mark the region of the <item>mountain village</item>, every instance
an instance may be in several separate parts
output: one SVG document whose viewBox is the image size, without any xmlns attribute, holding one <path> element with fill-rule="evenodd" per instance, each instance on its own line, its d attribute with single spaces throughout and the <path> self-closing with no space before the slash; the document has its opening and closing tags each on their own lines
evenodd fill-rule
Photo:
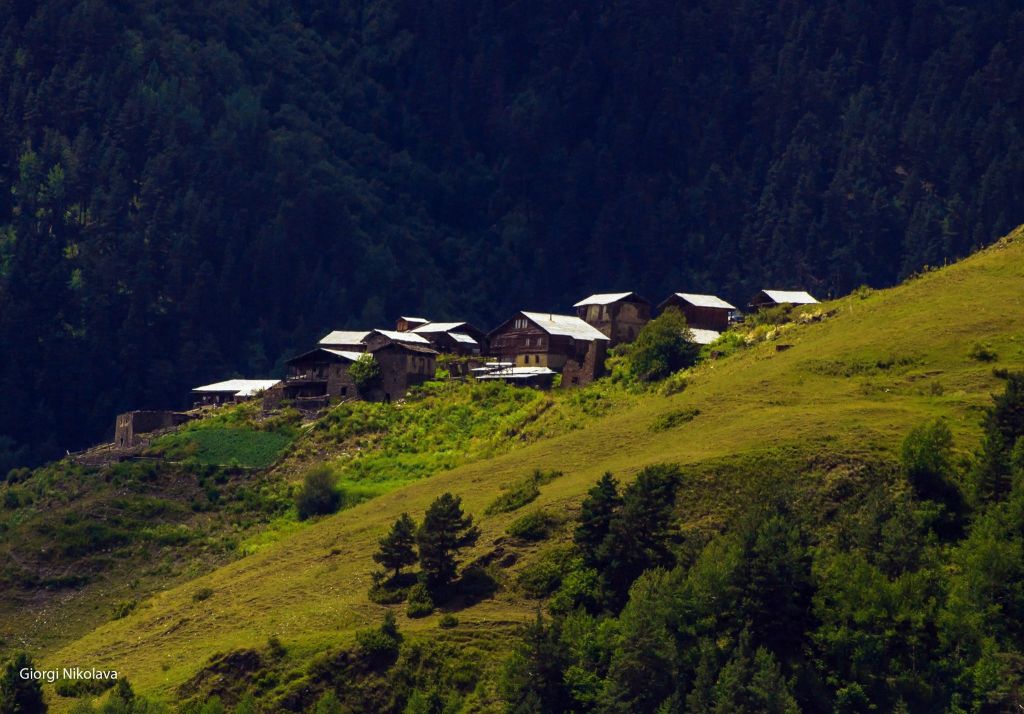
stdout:
<svg viewBox="0 0 1024 714">
<path fill-rule="evenodd" d="M 453 379 L 497 380 L 516 385 L 545 389 L 585 385 L 602 376 L 609 348 L 632 342 L 654 315 L 674 307 L 685 317 L 691 341 L 703 345 L 712 344 L 732 323 L 744 319 L 741 310 L 715 295 L 675 292 L 656 305 L 635 292 L 597 293 L 575 303 L 576 315 L 520 311 L 487 333 L 465 321 L 435 322 L 423 317 L 399 316 L 393 329 L 337 330 L 329 332 L 312 348 L 286 361 L 287 375 L 282 379 L 232 379 L 193 388 L 194 411 L 138 410 L 116 416 L 113 449 L 131 450 L 156 435 L 190 420 L 205 407 L 259 398 L 265 411 L 289 404 L 303 411 L 317 411 L 336 401 L 360 400 L 389 402 L 402 399 L 411 388 L 435 378 L 440 367 Z M 749 309 L 754 311 L 784 305 L 805 305 L 819 302 L 806 291 L 763 289 L 750 300 Z"/>
</svg>

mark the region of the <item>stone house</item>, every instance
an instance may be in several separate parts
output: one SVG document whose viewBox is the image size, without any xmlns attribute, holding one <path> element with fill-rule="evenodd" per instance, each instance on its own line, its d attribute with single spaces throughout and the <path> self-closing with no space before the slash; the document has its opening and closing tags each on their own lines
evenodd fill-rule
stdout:
<svg viewBox="0 0 1024 714">
<path fill-rule="evenodd" d="M 563 386 L 586 384 L 602 375 L 609 338 L 599 330 L 578 317 L 525 311 L 516 314 L 488 335 L 489 353 L 497 358 L 511 362 L 512 366 L 531 367 L 546 367 L 563 375 Z"/>
<path fill-rule="evenodd" d="M 649 301 L 633 292 L 606 294 L 595 294 L 575 304 L 578 317 L 599 330 L 610 340 L 610 346 L 633 341 L 639 332 L 651 319 L 651 305 Z"/>
</svg>

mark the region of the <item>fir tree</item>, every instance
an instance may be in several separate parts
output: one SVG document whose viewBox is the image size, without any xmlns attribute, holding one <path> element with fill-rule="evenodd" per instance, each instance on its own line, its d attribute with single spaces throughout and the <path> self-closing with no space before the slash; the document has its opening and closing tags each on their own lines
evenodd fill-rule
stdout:
<svg viewBox="0 0 1024 714">
<path fill-rule="evenodd" d="M 574 533 L 574 541 L 579 548 L 587 565 L 594 566 L 598 564 L 598 552 L 609 532 L 612 520 L 622 502 L 618 492 L 618 482 L 610 472 L 605 472 L 596 485 L 589 490 L 587 498 L 583 501 L 579 523 Z"/>
<path fill-rule="evenodd" d="M 379 550 L 373 556 L 374 561 L 386 568 L 394 571 L 394 578 L 398 577 L 402 568 L 416 563 L 417 555 L 415 550 L 416 538 L 416 525 L 412 518 L 407 513 L 403 513 L 395 522 L 388 534 L 379 540 Z"/>
<path fill-rule="evenodd" d="M 25 653 L 18 653 L 7 664 L 0 679 L 0 714 L 39 714 L 47 711 L 47 707 L 43 699 L 41 686 L 38 680 L 21 678 L 20 672 L 24 669 L 35 670 L 32 659 Z"/>
<path fill-rule="evenodd" d="M 457 556 L 459 551 L 475 544 L 480 534 L 479 529 L 473 525 L 472 516 L 464 515 L 461 505 L 461 498 L 445 492 L 430 505 L 416 534 L 420 563 L 425 584 L 435 598 L 443 596 L 456 575 L 458 563 Z"/>
</svg>

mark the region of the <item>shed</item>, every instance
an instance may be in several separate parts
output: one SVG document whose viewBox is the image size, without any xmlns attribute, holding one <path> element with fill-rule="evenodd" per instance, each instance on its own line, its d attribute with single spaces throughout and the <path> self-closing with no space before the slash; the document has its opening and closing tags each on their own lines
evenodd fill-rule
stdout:
<svg viewBox="0 0 1024 714">
<path fill-rule="evenodd" d="M 670 294 L 658 307 L 659 313 L 671 306 L 677 307 L 685 316 L 688 326 L 694 328 L 721 332 L 728 328 L 730 314 L 737 310 L 734 306 L 715 295 L 683 293 Z"/>
</svg>

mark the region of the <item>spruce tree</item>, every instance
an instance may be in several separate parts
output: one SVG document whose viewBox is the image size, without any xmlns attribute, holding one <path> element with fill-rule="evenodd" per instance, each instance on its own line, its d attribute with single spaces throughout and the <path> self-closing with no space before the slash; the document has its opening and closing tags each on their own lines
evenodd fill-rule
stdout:
<svg viewBox="0 0 1024 714">
<path fill-rule="evenodd" d="M 416 539 L 416 524 L 408 513 L 403 513 L 395 522 L 388 534 L 379 540 L 379 549 L 373 556 L 374 561 L 386 568 L 394 571 L 394 578 L 398 577 L 402 568 L 416 563 L 417 557 L 415 549 Z"/>
<path fill-rule="evenodd" d="M 41 686 L 38 680 L 21 678 L 20 671 L 24 669 L 34 670 L 34 666 L 31 657 L 24 653 L 18 653 L 7 664 L 0 679 L 0 714 L 37 714 L 48 711 L 43 699 Z"/>
<path fill-rule="evenodd" d="M 579 524 L 574 533 L 574 541 L 579 548 L 587 565 L 594 566 L 599 564 L 598 552 L 609 532 L 612 519 L 621 504 L 621 499 L 618 492 L 618 482 L 610 472 L 605 472 L 595 486 L 589 490 L 587 498 L 583 501 Z"/>
<path fill-rule="evenodd" d="M 475 544 L 481 532 L 473 524 L 472 516 L 464 515 L 461 505 L 461 498 L 445 492 L 435 500 L 428 509 L 416 535 L 420 561 L 424 582 L 434 597 L 443 596 L 456 575 L 458 563 L 457 556 L 459 551 Z"/>
</svg>

